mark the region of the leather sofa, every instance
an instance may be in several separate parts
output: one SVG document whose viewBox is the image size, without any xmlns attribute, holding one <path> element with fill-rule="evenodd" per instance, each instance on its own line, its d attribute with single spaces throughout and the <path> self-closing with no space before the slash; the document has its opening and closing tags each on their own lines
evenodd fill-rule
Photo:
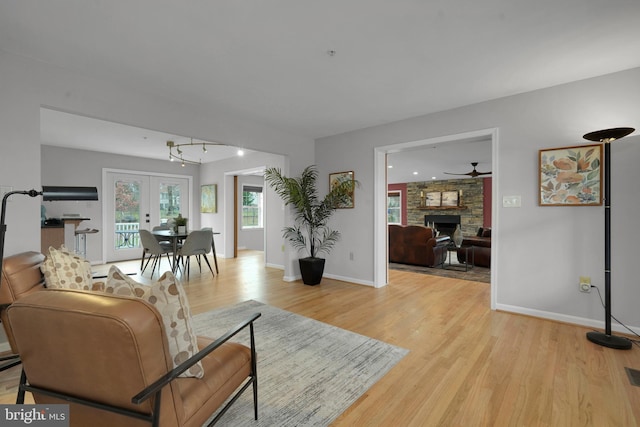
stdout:
<svg viewBox="0 0 640 427">
<path fill-rule="evenodd" d="M 474 246 L 474 254 L 473 258 L 475 267 L 476 266 L 491 268 L 491 228 L 484 228 L 480 227 L 476 236 L 464 237 L 461 246 L 464 247 Z M 466 253 L 462 250 L 458 250 L 457 255 L 459 262 L 464 263 L 466 260 Z"/>
<path fill-rule="evenodd" d="M 450 241 L 449 236 L 445 236 L 435 237 L 432 229 L 428 227 L 413 225 L 406 226 L 396 225 L 388 225 L 389 262 L 396 263 L 435 267 L 441 265 L 446 260 L 447 254 L 446 246 Z"/>
</svg>

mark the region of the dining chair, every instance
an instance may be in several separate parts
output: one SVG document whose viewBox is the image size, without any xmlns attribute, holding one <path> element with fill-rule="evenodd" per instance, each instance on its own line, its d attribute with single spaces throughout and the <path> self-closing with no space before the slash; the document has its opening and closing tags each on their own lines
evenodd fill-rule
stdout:
<svg viewBox="0 0 640 427">
<path fill-rule="evenodd" d="M 220 274 L 219 273 L 216 250 L 215 245 L 214 235 L 217 234 L 221 234 L 219 233 L 213 233 L 213 228 L 209 227 L 204 227 L 200 230 L 209 230 L 212 232 L 211 249 L 214 261 L 216 272 L 216 274 Z"/>
<path fill-rule="evenodd" d="M 152 227 L 152 231 L 170 230 L 170 227 L 166 224 L 160 224 L 162 225 Z M 157 235 L 153 236 L 162 244 L 167 243 L 171 244 L 171 239 L 169 238 L 165 238 Z"/>
<path fill-rule="evenodd" d="M 204 256 L 204 259 L 213 275 L 215 275 L 207 257 L 208 252 L 211 250 L 212 244 L 213 234 L 211 229 L 205 229 L 193 231 L 188 235 L 183 244 L 178 250 L 178 265 L 181 261 L 183 264 L 183 270 L 189 280 L 190 264 L 190 257 L 195 256 L 197 260 L 201 272 L 202 272 L 200 256 Z"/>
<path fill-rule="evenodd" d="M 171 265 L 171 259 L 169 255 L 173 250 L 170 244 L 163 244 L 157 240 L 155 236 L 148 230 L 140 229 L 139 232 L 141 242 L 143 249 L 141 261 L 141 274 L 143 274 L 152 258 L 153 258 L 151 278 L 153 275 L 157 266 L 160 273 L 160 264 L 162 255 L 166 255 L 169 262 Z M 145 257 L 147 262 L 145 264 Z M 148 253 L 148 259 L 146 257 Z"/>
</svg>

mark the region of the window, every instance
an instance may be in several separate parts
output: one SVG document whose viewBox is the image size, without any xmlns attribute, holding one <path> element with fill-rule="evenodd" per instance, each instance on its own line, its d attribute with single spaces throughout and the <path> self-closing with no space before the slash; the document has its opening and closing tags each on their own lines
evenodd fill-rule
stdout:
<svg viewBox="0 0 640 427">
<path fill-rule="evenodd" d="M 402 224 L 402 210 L 401 191 L 389 191 L 387 201 L 387 220 L 388 224 Z"/>
<path fill-rule="evenodd" d="M 250 186 L 243 185 L 242 223 L 241 228 L 263 228 L 263 198 L 262 187 Z"/>
</svg>

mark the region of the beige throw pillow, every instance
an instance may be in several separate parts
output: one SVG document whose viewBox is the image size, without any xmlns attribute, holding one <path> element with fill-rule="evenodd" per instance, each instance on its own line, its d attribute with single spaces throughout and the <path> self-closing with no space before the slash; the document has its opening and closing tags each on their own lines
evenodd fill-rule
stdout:
<svg viewBox="0 0 640 427">
<path fill-rule="evenodd" d="M 163 318 L 164 327 L 167 337 L 174 368 L 182 363 L 198 352 L 197 340 L 191 321 L 191 313 L 187 298 L 181 284 L 170 271 L 165 272 L 158 281 L 150 285 L 146 285 L 138 283 L 122 272 L 115 265 L 110 267 L 104 292 L 117 295 L 138 297 L 154 305 Z M 202 378 L 204 371 L 200 362 L 183 373 L 180 377 L 191 377 Z"/>
<path fill-rule="evenodd" d="M 58 249 L 49 247 L 49 257 L 48 255 L 40 268 L 44 276 L 45 282 L 47 288 L 55 289 L 59 288 L 85 290 L 92 290 L 93 284 L 90 262 L 85 259 L 77 255 L 72 253 L 63 245 Z"/>
</svg>

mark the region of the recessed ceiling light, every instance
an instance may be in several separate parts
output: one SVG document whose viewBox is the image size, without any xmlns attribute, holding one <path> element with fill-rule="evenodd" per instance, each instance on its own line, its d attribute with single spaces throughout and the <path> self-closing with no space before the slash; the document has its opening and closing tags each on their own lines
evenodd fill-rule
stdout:
<svg viewBox="0 0 640 427">
<path fill-rule="evenodd" d="M 239 156 L 243 156 L 244 155 L 244 151 L 241 149 L 240 148 L 237 152 L 238 157 Z"/>
<path fill-rule="evenodd" d="M 415 171 L 414 170 L 413 175 L 418 175 L 418 173 L 419 172 Z"/>
<path fill-rule="evenodd" d="M 393 168 L 393 165 L 388 165 L 388 167 L 389 169 Z"/>
<path fill-rule="evenodd" d="M 436 180 L 438 178 L 436 176 L 432 176 L 432 180 Z"/>
</svg>

